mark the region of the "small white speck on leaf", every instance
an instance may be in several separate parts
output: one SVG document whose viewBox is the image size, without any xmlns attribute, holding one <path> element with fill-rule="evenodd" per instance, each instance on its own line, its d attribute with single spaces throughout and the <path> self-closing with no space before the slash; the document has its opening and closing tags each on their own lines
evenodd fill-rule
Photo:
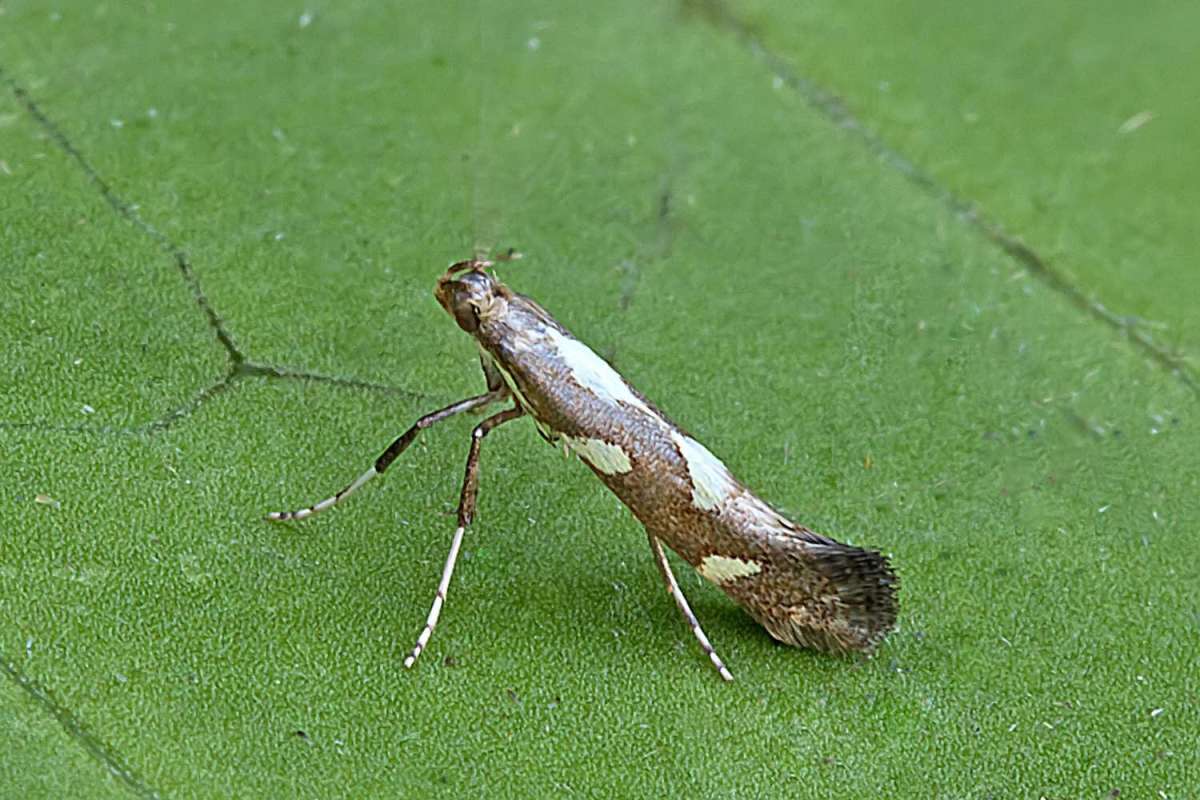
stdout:
<svg viewBox="0 0 1200 800">
<path fill-rule="evenodd" d="M 11 175 L 13 174 L 9 166 L 5 160 L 0 160 L 0 170 L 6 175 Z"/>
<path fill-rule="evenodd" d="M 636 145 L 638 141 L 637 136 L 631 133 L 627 137 L 626 142 L 629 147 L 632 147 Z"/>
<path fill-rule="evenodd" d="M 96 410 L 91 406 L 87 404 L 84 404 L 81 409 L 82 413 L 90 415 L 90 414 L 94 414 Z"/>
<path fill-rule="evenodd" d="M 1152 709 L 1149 713 L 1151 718 L 1156 718 L 1165 712 L 1165 708 L 1160 707 Z"/>
<path fill-rule="evenodd" d="M 123 128 L 124 124 L 123 120 L 116 118 L 110 120 L 111 126 L 117 129 Z"/>
<path fill-rule="evenodd" d="M 28 637 L 25 644 L 25 649 L 27 658 L 32 657 L 33 645 L 34 641 L 32 637 Z"/>
<path fill-rule="evenodd" d="M 301 29 L 306 28 L 313 22 L 314 14 L 311 10 L 305 10 L 299 17 L 298 24 Z"/>
<path fill-rule="evenodd" d="M 1017 723 L 1012 723 L 1008 728 L 1008 732 L 1014 732 L 1017 728 Z"/>
<path fill-rule="evenodd" d="M 35 502 L 42 505 L 47 505 L 56 508 L 61 508 L 61 503 L 50 495 L 42 493 L 40 493 L 35 496 Z"/>
<path fill-rule="evenodd" d="M 772 80 L 772 88 L 776 90 L 782 89 L 786 85 L 784 80 L 781 76 L 775 75 Z"/>
<path fill-rule="evenodd" d="M 80 358 L 75 358 L 72 362 L 73 366 L 78 366 L 82 364 L 84 359 Z"/>
<path fill-rule="evenodd" d="M 1102 514 L 1107 512 L 1111 508 L 1111 504 L 1105 504 L 1098 509 L 1098 513 Z"/>
<path fill-rule="evenodd" d="M 159 110 L 155 107 L 148 107 L 146 114 L 148 118 L 155 119 L 159 116 Z"/>
<path fill-rule="evenodd" d="M 273 237 L 275 241 L 280 241 L 285 238 L 285 234 L 282 232 L 276 232 Z"/>
<path fill-rule="evenodd" d="M 527 40 L 526 46 L 529 50 L 533 51 L 537 51 L 541 45 L 541 41 L 539 37 L 534 36 Z"/>
<path fill-rule="evenodd" d="M 1143 110 L 1126 119 L 1118 128 L 1118 134 L 1125 135 L 1132 133 L 1145 125 L 1154 118 L 1154 113 L 1148 110 Z"/>
</svg>

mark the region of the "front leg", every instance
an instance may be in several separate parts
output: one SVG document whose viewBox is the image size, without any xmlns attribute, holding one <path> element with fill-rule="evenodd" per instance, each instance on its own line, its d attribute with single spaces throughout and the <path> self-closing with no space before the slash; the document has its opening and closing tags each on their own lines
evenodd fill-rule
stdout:
<svg viewBox="0 0 1200 800">
<path fill-rule="evenodd" d="M 348 497 L 377 475 L 385 471 L 392 461 L 411 445 L 421 431 L 449 417 L 468 411 L 483 408 L 508 394 L 506 387 L 500 387 L 485 394 L 463 400 L 423 416 L 406 431 L 394 440 L 376 460 L 372 466 L 351 483 L 335 494 L 310 506 L 293 511 L 273 512 L 266 515 L 265 519 L 271 521 L 301 520 L 335 505 Z"/>
<path fill-rule="evenodd" d="M 481 442 L 492 429 L 504 423 L 522 416 L 525 412 L 519 407 L 515 407 L 486 418 L 474 428 L 457 513 L 457 525 L 432 606 L 425 625 L 411 653 L 404 661 L 404 666 L 410 669 L 425 648 L 438 621 L 457 559 L 466 528 L 471 522 L 475 512 L 479 478 L 479 459 Z"/>
</svg>

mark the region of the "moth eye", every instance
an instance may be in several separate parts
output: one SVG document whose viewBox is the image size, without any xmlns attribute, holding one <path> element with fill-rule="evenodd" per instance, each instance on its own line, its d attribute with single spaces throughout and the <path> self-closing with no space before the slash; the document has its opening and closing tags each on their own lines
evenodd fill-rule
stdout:
<svg viewBox="0 0 1200 800">
<path fill-rule="evenodd" d="M 480 320 L 479 307 L 472 303 L 465 303 L 455 307 L 454 314 L 456 321 L 463 330 L 469 333 L 475 333 L 478 329 Z"/>
</svg>

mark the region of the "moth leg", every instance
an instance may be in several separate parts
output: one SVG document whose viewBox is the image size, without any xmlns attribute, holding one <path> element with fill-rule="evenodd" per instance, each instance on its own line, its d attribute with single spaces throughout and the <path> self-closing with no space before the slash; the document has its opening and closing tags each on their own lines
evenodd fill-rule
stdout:
<svg viewBox="0 0 1200 800">
<path fill-rule="evenodd" d="M 404 666 L 410 669 L 426 646 L 438 621 L 457 559 L 466 528 L 471 524 L 475 511 L 479 477 L 479 459 L 481 442 L 493 428 L 524 415 L 521 407 L 514 407 L 487 418 L 474 427 L 457 513 L 457 525 L 432 606 L 424 626 L 411 653 L 405 659 Z"/>
<path fill-rule="evenodd" d="M 649 542 L 668 590 L 699 643 L 701 647 L 724 680 L 732 681 L 733 677 L 707 638 L 675 579 L 661 542 L 654 534 L 647 531 Z"/>
<path fill-rule="evenodd" d="M 499 372 L 491 358 L 486 356 L 481 353 L 480 358 L 480 364 L 485 377 L 487 388 L 492 392 L 500 391 L 505 386 L 502 374 Z"/>
<path fill-rule="evenodd" d="M 502 387 L 485 394 L 463 400 L 423 416 L 406 431 L 391 443 L 388 447 L 376 460 L 372 466 L 351 483 L 335 494 L 310 506 L 293 511 L 273 512 L 266 515 L 264 519 L 272 521 L 301 520 L 335 505 L 355 492 L 371 479 L 385 470 L 416 438 L 421 431 L 451 416 L 483 407 L 507 395 L 507 390 Z"/>
</svg>

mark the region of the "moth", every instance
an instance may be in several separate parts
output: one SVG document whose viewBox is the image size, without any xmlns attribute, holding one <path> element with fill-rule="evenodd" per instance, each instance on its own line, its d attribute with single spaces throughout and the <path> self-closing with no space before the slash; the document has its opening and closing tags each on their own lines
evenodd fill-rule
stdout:
<svg viewBox="0 0 1200 800">
<path fill-rule="evenodd" d="M 385 469 L 426 429 L 456 415 L 504 402 L 508 407 L 480 421 L 473 430 L 450 549 L 427 621 L 404 665 L 410 668 L 425 648 L 441 614 L 462 542 L 476 510 L 481 443 L 494 428 L 529 415 L 543 440 L 576 454 L 642 523 L 664 584 L 705 654 L 725 681 L 733 680 L 687 603 L 663 549 L 667 546 L 743 608 L 779 642 L 834 652 L 871 651 L 895 625 L 898 578 L 881 553 L 844 544 L 790 521 L 740 483 L 718 458 L 660 411 L 609 364 L 574 336 L 533 300 L 510 289 L 486 271 L 492 262 L 475 258 L 452 264 L 436 284 L 435 299 L 478 344 L 487 391 L 423 416 L 388 446 L 369 469 L 335 495 L 303 509 L 268 514 L 272 521 L 303 519 L 340 503 Z"/>
</svg>

